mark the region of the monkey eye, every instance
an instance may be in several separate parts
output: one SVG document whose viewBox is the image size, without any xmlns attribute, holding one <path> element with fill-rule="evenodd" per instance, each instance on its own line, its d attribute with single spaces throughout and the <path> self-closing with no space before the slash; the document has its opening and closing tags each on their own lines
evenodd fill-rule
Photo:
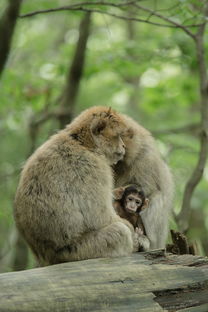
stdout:
<svg viewBox="0 0 208 312">
<path fill-rule="evenodd" d="M 130 197 L 129 196 L 128 200 L 131 201 L 134 199 Z"/>
<path fill-rule="evenodd" d="M 136 204 L 140 205 L 141 203 L 141 201 L 136 201 Z"/>
</svg>

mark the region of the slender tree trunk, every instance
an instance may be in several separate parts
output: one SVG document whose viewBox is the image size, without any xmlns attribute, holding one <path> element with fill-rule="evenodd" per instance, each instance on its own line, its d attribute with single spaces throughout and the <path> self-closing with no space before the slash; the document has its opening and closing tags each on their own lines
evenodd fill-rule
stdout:
<svg viewBox="0 0 208 312">
<path fill-rule="evenodd" d="M 186 185 L 184 193 L 182 208 L 180 213 L 177 218 L 180 231 L 185 232 L 187 231 L 189 223 L 191 202 L 192 196 L 195 189 L 202 177 L 206 163 L 208 154 L 208 77 L 206 67 L 205 51 L 204 42 L 204 35 L 206 24 L 206 23 L 200 26 L 199 30 L 195 37 L 196 50 L 199 69 L 200 96 L 201 125 L 200 140 L 200 149 L 198 161 L 196 166 L 191 176 Z M 206 9 L 206 13 L 208 13 L 208 9 Z"/>
<path fill-rule="evenodd" d="M 0 76 L 1 76 L 9 54 L 12 38 L 19 13 L 22 1 L 23 0 L 8 0 L 8 5 L 3 15 L 0 20 Z"/>
<path fill-rule="evenodd" d="M 130 112 L 136 115 L 139 115 L 140 112 L 138 104 L 139 103 L 139 99 L 140 79 L 140 75 L 139 75 L 132 77 L 128 77 L 127 76 L 126 81 L 132 85 L 132 92 L 128 100 L 128 107 L 130 110 Z M 127 24 L 127 39 L 130 41 L 136 41 L 135 27 L 135 23 L 133 21 L 129 20 L 126 24 Z M 134 53 L 133 54 L 130 50 L 129 55 L 129 56 L 134 64 L 138 62 L 138 60 Z M 131 11 L 127 13 L 130 18 L 131 14 L 130 16 Z"/>
<path fill-rule="evenodd" d="M 79 29 L 79 36 L 77 44 L 72 62 L 67 76 L 66 85 L 65 89 L 62 96 L 59 115 L 60 127 L 63 128 L 66 124 L 70 122 L 73 116 L 76 101 L 83 72 L 84 68 L 86 52 L 87 43 L 90 33 L 91 15 L 90 13 L 86 13 L 81 21 Z"/>
</svg>

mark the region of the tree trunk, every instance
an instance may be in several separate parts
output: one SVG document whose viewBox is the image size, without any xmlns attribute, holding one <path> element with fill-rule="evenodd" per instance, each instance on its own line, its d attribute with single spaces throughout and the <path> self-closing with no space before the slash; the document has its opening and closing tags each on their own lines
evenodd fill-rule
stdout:
<svg viewBox="0 0 208 312">
<path fill-rule="evenodd" d="M 9 0 L 8 2 L 8 6 L 0 20 L 0 76 L 1 76 L 9 54 L 12 38 L 14 31 L 16 23 L 20 9 L 22 1 L 23 0 Z"/>
<path fill-rule="evenodd" d="M 177 218 L 180 231 L 185 232 L 187 231 L 189 224 L 191 206 L 191 202 L 192 196 L 196 187 L 202 178 L 207 159 L 208 151 L 208 79 L 206 62 L 204 41 L 204 37 L 206 25 L 206 22 L 200 26 L 198 33 L 195 36 L 196 52 L 199 71 L 200 97 L 201 126 L 200 137 L 200 149 L 199 154 L 198 161 L 194 170 L 190 178 L 187 183 L 185 188 L 182 206 L 181 212 Z M 205 12 L 207 17 L 208 11 L 208 5 L 207 3 Z"/>
<path fill-rule="evenodd" d="M 66 85 L 65 89 L 61 98 L 60 110 L 59 114 L 60 128 L 62 128 L 71 121 L 72 117 L 73 117 L 74 109 L 76 101 L 83 72 L 84 68 L 86 52 L 87 43 L 90 31 L 91 17 L 91 13 L 86 13 L 81 21 L 79 31 L 79 36 L 77 44 L 72 62 L 67 76 Z"/>
</svg>

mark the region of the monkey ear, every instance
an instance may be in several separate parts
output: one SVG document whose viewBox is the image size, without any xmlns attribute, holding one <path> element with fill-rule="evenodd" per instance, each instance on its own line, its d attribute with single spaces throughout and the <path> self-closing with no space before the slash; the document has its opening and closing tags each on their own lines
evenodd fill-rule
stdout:
<svg viewBox="0 0 208 312">
<path fill-rule="evenodd" d="M 105 129 L 107 124 L 105 120 L 99 119 L 101 120 L 96 120 L 92 121 L 91 126 L 90 128 L 93 135 L 98 135 Z"/>
<path fill-rule="evenodd" d="M 125 188 L 124 187 L 120 187 L 113 190 L 113 196 L 114 200 L 120 200 L 122 197 L 125 190 Z"/>
<path fill-rule="evenodd" d="M 109 115 L 110 117 L 111 113 L 112 110 L 110 106 L 109 109 L 107 113 L 108 117 Z"/>
<path fill-rule="evenodd" d="M 149 204 L 149 200 L 150 199 L 146 198 L 142 207 L 142 210 L 146 209 L 147 207 L 148 209 Z"/>
</svg>

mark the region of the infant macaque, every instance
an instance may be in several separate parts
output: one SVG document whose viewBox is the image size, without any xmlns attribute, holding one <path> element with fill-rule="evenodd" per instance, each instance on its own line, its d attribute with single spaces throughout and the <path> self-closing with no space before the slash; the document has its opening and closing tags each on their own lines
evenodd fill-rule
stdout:
<svg viewBox="0 0 208 312">
<path fill-rule="evenodd" d="M 148 207 L 149 200 L 145 196 L 144 192 L 141 187 L 131 184 L 133 185 L 129 185 L 115 189 L 113 193 L 113 205 L 115 210 L 120 217 L 125 219 L 129 221 L 133 226 L 141 242 L 140 243 L 139 251 L 149 250 L 149 241 L 146 235 L 146 232 L 140 215 L 141 211 L 142 211 Z"/>
</svg>

